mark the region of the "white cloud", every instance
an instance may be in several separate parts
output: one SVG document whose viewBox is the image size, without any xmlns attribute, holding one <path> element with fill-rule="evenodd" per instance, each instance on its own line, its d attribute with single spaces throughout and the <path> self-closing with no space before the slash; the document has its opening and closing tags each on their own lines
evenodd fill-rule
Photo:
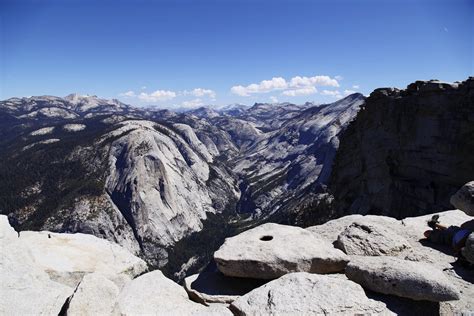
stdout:
<svg viewBox="0 0 474 316">
<path fill-rule="evenodd" d="M 264 80 L 257 84 L 251 84 L 245 87 L 241 85 L 231 87 L 231 92 L 237 95 L 242 96 L 249 96 L 250 94 L 271 92 L 270 91 L 286 89 L 288 86 L 288 84 L 284 78 L 280 77 L 274 77 L 270 80 Z"/>
<path fill-rule="evenodd" d="M 308 95 L 312 94 L 317 93 L 317 89 L 313 86 L 309 86 L 309 87 L 302 88 L 290 90 L 283 91 L 282 94 L 287 96 L 291 96 Z"/>
<path fill-rule="evenodd" d="M 324 86 L 339 87 L 338 81 L 335 79 L 331 78 L 328 76 L 320 76 L 306 77 L 296 76 L 291 79 L 290 83 L 290 87 L 294 88 L 307 87 Z"/>
<path fill-rule="evenodd" d="M 142 90 L 146 90 L 148 88 L 146 86 L 142 86 L 141 89 Z"/>
<path fill-rule="evenodd" d="M 311 94 L 316 92 L 316 86 L 322 86 L 339 87 L 339 84 L 337 80 L 328 76 L 315 76 L 311 77 L 299 76 L 295 76 L 288 81 L 281 77 L 274 77 L 269 80 L 264 80 L 259 83 L 254 83 L 247 86 L 238 85 L 231 88 L 231 93 L 241 96 L 249 96 L 252 94 L 261 93 L 265 93 L 277 90 L 284 90 L 291 88 L 290 90 L 284 92 L 283 94 L 289 96 L 305 94 Z"/>
<path fill-rule="evenodd" d="M 278 98 L 274 96 L 270 96 L 270 99 L 272 103 L 278 103 L 279 102 Z"/>
<path fill-rule="evenodd" d="M 352 88 L 354 89 L 358 89 L 361 87 L 358 85 L 353 85 Z"/>
<path fill-rule="evenodd" d="M 157 90 L 149 94 L 144 92 L 140 93 L 138 96 L 139 99 L 145 102 L 154 102 L 165 101 L 170 100 L 176 97 L 176 93 L 174 91 L 164 90 Z"/>
<path fill-rule="evenodd" d="M 193 95 L 197 97 L 209 96 L 210 98 L 215 99 L 216 97 L 216 92 L 212 90 L 208 89 L 198 88 L 196 88 L 191 91 L 184 91 L 183 94 L 188 95 Z"/>
<path fill-rule="evenodd" d="M 132 91 L 126 91 L 128 92 L 120 93 L 119 96 L 126 97 L 135 97 L 135 93 Z"/>
<path fill-rule="evenodd" d="M 344 78 L 342 76 L 338 75 L 337 74 L 334 78 L 339 81 L 342 81 Z"/>
<path fill-rule="evenodd" d="M 354 90 L 350 90 L 346 89 L 345 91 L 344 89 L 344 95 L 348 95 L 358 92 Z"/>
<path fill-rule="evenodd" d="M 182 104 L 182 107 L 189 108 L 193 108 L 198 107 L 204 105 L 204 104 L 201 99 L 197 98 L 192 100 L 186 101 L 185 100 Z"/>
<path fill-rule="evenodd" d="M 338 98 L 342 97 L 341 93 L 337 90 L 324 90 L 321 92 L 321 96 L 322 95 L 332 96 Z"/>
</svg>

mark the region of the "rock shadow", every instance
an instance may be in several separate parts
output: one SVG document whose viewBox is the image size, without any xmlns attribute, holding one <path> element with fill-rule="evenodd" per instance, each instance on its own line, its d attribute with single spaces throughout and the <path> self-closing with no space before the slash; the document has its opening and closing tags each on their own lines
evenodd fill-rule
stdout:
<svg viewBox="0 0 474 316">
<path fill-rule="evenodd" d="M 385 303 L 389 310 L 397 315 L 411 316 L 430 315 L 439 315 L 439 311 L 440 305 L 438 302 L 415 300 L 400 297 L 392 295 L 388 295 L 374 292 L 369 290 L 365 290 L 367 297 Z"/>
<path fill-rule="evenodd" d="M 434 243 L 426 239 L 421 239 L 419 240 L 420 244 L 421 244 L 426 247 L 429 247 L 443 253 L 454 257 L 454 253 L 453 249 L 449 246 L 441 244 Z"/>
<path fill-rule="evenodd" d="M 190 285 L 192 289 L 204 294 L 213 295 L 243 295 L 258 287 L 260 287 L 271 280 L 265 280 L 230 277 L 226 276 L 219 271 L 214 261 L 211 261 L 199 275 L 197 279 Z"/>
<path fill-rule="evenodd" d="M 456 257 L 454 252 L 452 248 L 448 246 L 440 244 L 433 243 L 426 239 L 422 239 L 418 241 L 424 246 L 429 247 L 436 250 L 441 252 L 447 255 L 453 256 L 453 262 L 450 263 L 454 270 L 456 274 L 464 280 L 474 284 L 474 267 L 468 263 L 464 262 L 460 258 Z"/>
<path fill-rule="evenodd" d="M 456 274 L 464 280 L 466 281 L 474 284 L 474 265 L 471 264 L 471 266 L 468 262 L 461 260 L 463 259 L 458 258 L 455 262 L 451 263 L 452 267 Z"/>
</svg>

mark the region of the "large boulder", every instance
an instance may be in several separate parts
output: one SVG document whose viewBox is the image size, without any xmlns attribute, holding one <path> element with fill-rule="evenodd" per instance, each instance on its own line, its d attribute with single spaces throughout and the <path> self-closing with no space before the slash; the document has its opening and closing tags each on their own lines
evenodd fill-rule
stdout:
<svg viewBox="0 0 474 316">
<path fill-rule="evenodd" d="M 144 274 L 125 285 L 116 302 L 114 313 L 125 316 L 128 315 L 216 315 L 222 315 L 225 309 L 214 309 L 194 302 L 190 300 L 184 288 L 164 276 L 160 270 L 155 271 Z"/>
<path fill-rule="evenodd" d="M 77 233 L 77 234 L 54 233 L 45 231 L 41 232 L 21 231 L 19 239 L 22 245 L 31 254 L 36 265 L 41 268 L 49 274 L 51 278 L 67 285 L 75 287 L 86 273 L 99 272 L 111 275 L 121 274 L 126 275 L 132 278 L 146 271 L 147 267 L 146 263 L 141 259 L 135 256 L 125 249 L 118 245 L 91 235 Z"/>
<path fill-rule="evenodd" d="M 345 272 L 347 277 L 351 280 L 370 290 L 385 294 L 395 295 L 408 298 L 415 300 L 440 301 L 458 300 L 461 297 L 459 292 L 441 271 L 425 263 L 415 262 L 392 257 L 381 256 L 383 257 L 357 257 L 351 258 L 351 262 L 347 266 Z"/>
<path fill-rule="evenodd" d="M 274 279 L 291 272 L 328 273 L 342 271 L 350 259 L 342 251 L 335 249 L 331 243 L 317 237 L 307 230 L 301 228 L 276 224 L 268 223 L 242 233 L 231 238 L 227 238 L 219 250 L 215 252 L 214 258 L 220 271 L 228 276 L 261 279 Z"/>
<path fill-rule="evenodd" d="M 19 244 L 18 234 L 9 226 L 6 216 L 1 215 L 0 218 L 0 248 L 1 252 L 0 259 L 0 315 L 57 315 L 61 310 L 68 297 L 73 293 L 74 289 L 65 285 L 52 281 L 49 276 L 42 268 L 37 266 L 30 252 Z"/>
<path fill-rule="evenodd" d="M 91 280 L 89 276 L 83 277 L 86 273 L 100 272 L 105 275 L 119 287 L 135 276 L 145 271 L 147 267 L 144 261 L 138 258 L 119 246 L 108 241 L 93 236 L 81 234 L 59 234 L 47 232 L 15 232 L 9 224 L 6 216 L 0 215 L 0 248 L 1 252 L 0 261 L 0 315 L 56 315 L 65 310 L 69 302 L 77 305 L 72 310 L 77 314 L 83 314 L 82 311 L 91 309 L 100 313 L 106 309 L 98 306 L 84 306 L 93 303 L 100 303 L 105 304 L 113 291 L 114 286 L 103 278 Z M 76 292 L 74 302 L 69 300 L 75 288 L 81 283 Z"/>
<path fill-rule="evenodd" d="M 379 256 L 384 255 L 395 255 L 411 247 L 408 241 L 402 236 L 388 227 L 377 224 L 365 224 L 363 220 L 355 222 L 348 227 L 339 235 L 336 243 L 336 247 L 342 250 L 349 255 Z"/>
<path fill-rule="evenodd" d="M 434 214 L 415 217 L 411 217 L 400 220 L 383 216 L 365 215 L 350 215 L 332 220 L 324 224 L 307 228 L 307 230 L 331 242 L 335 242 L 340 234 L 348 227 L 355 222 L 359 222 L 369 225 L 376 225 L 385 227 L 403 237 L 410 243 L 411 247 L 393 255 L 401 259 L 419 262 L 420 264 L 431 266 L 442 272 L 460 293 L 460 300 L 439 302 L 416 301 L 406 298 L 372 292 L 378 295 L 376 299 L 385 302 L 392 312 L 406 314 L 402 311 L 426 310 L 430 311 L 437 305 L 441 315 L 461 314 L 472 310 L 474 303 L 474 274 L 457 261 L 451 247 L 432 243 L 425 239 L 423 233 L 430 228 L 426 224 Z M 459 210 L 451 210 L 438 213 L 441 224 L 448 226 L 453 225 L 464 227 L 466 222 L 472 222 L 474 218 Z M 414 310 L 412 302 L 419 303 Z M 469 251 L 467 247 L 464 251 Z"/>
<path fill-rule="evenodd" d="M 113 311 L 115 303 L 120 291 L 120 289 L 114 282 L 110 280 L 104 275 L 100 273 L 93 273 L 85 275 L 69 302 L 69 306 L 67 310 L 67 314 L 73 316 L 78 315 L 110 315 Z"/>
<path fill-rule="evenodd" d="M 473 264 L 474 264 L 474 233 L 471 233 L 468 237 L 466 241 L 465 247 L 462 249 L 462 253 L 466 260 Z"/>
<path fill-rule="evenodd" d="M 474 216 L 474 181 L 471 181 L 462 186 L 450 199 L 450 202 L 453 206 L 471 216 Z"/>
<path fill-rule="evenodd" d="M 329 221 L 321 225 L 313 226 L 306 228 L 307 230 L 311 232 L 317 236 L 325 239 L 331 242 L 331 243 L 336 242 L 340 234 L 348 227 L 355 222 L 361 222 L 365 224 L 371 225 L 375 225 L 385 227 L 390 227 L 393 229 L 399 226 L 400 222 L 393 218 L 384 216 L 366 215 L 365 216 L 356 214 L 354 215 L 350 215 Z"/>
<path fill-rule="evenodd" d="M 0 315 L 58 315 L 69 296 L 73 293 L 74 289 L 59 283 L 50 280 L 48 274 L 34 266 L 29 257 L 16 257 L 6 256 L 2 253 L 0 261 Z"/>
<path fill-rule="evenodd" d="M 237 315 L 342 315 L 369 314 L 379 314 L 385 311 L 386 307 L 384 303 L 374 301 L 368 298 L 361 286 L 353 282 L 330 275 L 322 275 L 301 272 L 288 274 L 263 286 L 256 289 L 234 301 L 229 308 Z"/>
</svg>

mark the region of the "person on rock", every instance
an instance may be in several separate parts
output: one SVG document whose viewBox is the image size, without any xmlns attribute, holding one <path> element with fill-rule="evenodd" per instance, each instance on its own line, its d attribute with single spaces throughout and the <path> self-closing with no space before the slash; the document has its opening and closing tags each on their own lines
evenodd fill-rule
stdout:
<svg viewBox="0 0 474 316">
<path fill-rule="evenodd" d="M 474 220 L 468 221 L 464 223 L 460 226 L 446 226 L 439 223 L 439 215 L 434 215 L 428 223 L 428 226 L 433 229 L 424 232 L 424 236 L 430 241 L 437 244 L 441 244 L 452 247 L 454 251 L 456 256 L 461 256 L 460 250 L 465 246 L 466 241 L 468 237 L 474 230 Z"/>
</svg>

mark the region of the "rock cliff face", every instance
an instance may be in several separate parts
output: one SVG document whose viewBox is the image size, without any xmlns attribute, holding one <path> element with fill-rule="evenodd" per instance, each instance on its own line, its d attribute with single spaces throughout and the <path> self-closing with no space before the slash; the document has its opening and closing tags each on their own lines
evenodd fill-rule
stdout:
<svg viewBox="0 0 474 316">
<path fill-rule="evenodd" d="M 105 188 L 113 203 L 120 211 L 131 228 L 143 254 L 155 264 L 160 264 L 166 257 L 166 253 L 158 254 L 160 250 L 171 246 L 189 234 L 201 230 L 208 213 L 222 212 L 231 200 L 237 200 L 239 196 L 238 188 L 235 180 L 213 164 L 213 156 L 188 125 L 175 124 L 172 129 L 150 121 L 127 121 L 111 133 L 118 135 L 127 134 L 120 137 L 111 144 L 108 164 L 109 170 Z M 218 181 L 218 189 L 213 181 Z M 209 178 L 213 172 L 213 179 Z"/>
<path fill-rule="evenodd" d="M 354 94 L 331 104 L 308 107 L 297 113 L 291 111 L 285 115 L 290 117 L 274 130 L 267 133 L 253 145 L 245 149 L 241 154 L 231 161 L 234 170 L 242 180 L 242 199 L 240 200 L 239 211 L 249 213 L 255 218 L 269 218 L 274 214 L 273 221 L 281 221 L 281 218 L 288 217 L 290 213 L 301 208 L 302 203 L 312 198 L 312 193 L 320 193 L 325 191 L 324 187 L 331 172 L 332 163 L 339 144 L 339 137 L 364 103 L 365 97 L 360 94 Z"/>
<path fill-rule="evenodd" d="M 436 81 L 418 81 L 409 85 L 405 90 L 385 88 L 375 90 L 367 99 L 365 105 L 343 135 L 333 168 L 330 184 L 334 197 L 335 216 L 351 213 L 362 213 L 383 214 L 399 218 L 436 211 L 450 209 L 449 197 L 464 184 L 474 177 L 474 77 L 460 83 L 447 84 Z"/>
</svg>

